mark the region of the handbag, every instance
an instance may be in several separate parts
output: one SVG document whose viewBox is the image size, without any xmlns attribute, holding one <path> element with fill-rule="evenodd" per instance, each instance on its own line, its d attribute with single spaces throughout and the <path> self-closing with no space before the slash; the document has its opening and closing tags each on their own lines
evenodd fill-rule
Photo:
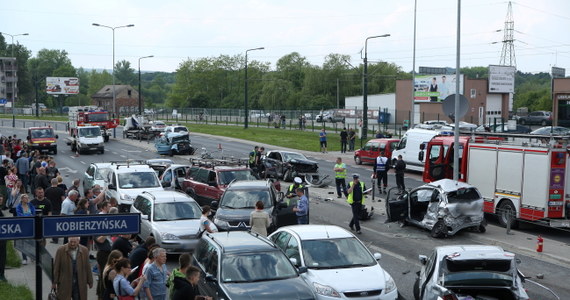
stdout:
<svg viewBox="0 0 570 300">
<path fill-rule="evenodd" d="M 48 295 L 48 300 L 57 300 L 57 293 L 56 289 L 52 288 L 49 294 Z"/>
</svg>

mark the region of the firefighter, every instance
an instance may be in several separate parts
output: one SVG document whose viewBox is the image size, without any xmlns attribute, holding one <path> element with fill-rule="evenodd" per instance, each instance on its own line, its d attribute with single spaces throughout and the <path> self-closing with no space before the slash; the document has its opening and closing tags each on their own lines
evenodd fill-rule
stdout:
<svg viewBox="0 0 570 300">
<path fill-rule="evenodd" d="M 377 179 L 377 183 L 379 191 L 379 193 L 386 193 L 387 187 L 387 173 L 390 167 L 388 158 L 384 156 L 384 151 L 381 151 L 379 156 L 376 159 L 376 163 L 375 163 L 373 168 L 374 173 L 373 177 Z"/>
</svg>

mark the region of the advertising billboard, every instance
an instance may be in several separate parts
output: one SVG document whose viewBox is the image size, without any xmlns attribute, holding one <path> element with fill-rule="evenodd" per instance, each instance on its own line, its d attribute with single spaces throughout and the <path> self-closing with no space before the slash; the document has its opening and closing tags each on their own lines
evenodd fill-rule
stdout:
<svg viewBox="0 0 570 300">
<path fill-rule="evenodd" d="M 79 79 L 75 77 L 46 77 L 46 90 L 47 94 L 66 95 L 72 95 L 79 94 Z"/>
<path fill-rule="evenodd" d="M 414 88 L 414 101 L 417 103 L 427 102 L 440 103 L 448 96 L 455 93 L 456 85 L 456 74 L 448 74 L 446 75 L 420 75 L 415 77 Z M 460 89 L 459 94 L 463 94 L 463 75 L 459 75 L 459 81 Z"/>
<path fill-rule="evenodd" d="M 488 93 L 514 93 L 514 88 L 516 68 L 513 66 L 507 66 L 489 65 L 489 86 Z"/>
</svg>

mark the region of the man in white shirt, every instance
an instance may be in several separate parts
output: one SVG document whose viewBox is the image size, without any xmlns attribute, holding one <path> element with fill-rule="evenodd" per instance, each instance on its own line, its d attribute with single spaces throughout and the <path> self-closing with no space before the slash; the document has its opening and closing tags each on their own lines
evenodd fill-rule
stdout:
<svg viewBox="0 0 570 300">
<path fill-rule="evenodd" d="M 66 199 L 62 202 L 61 215 L 74 215 L 74 213 L 76 206 L 76 202 L 78 198 L 79 194 L 80 193 L 74 190 L 70 190 Z"/>
</svg>

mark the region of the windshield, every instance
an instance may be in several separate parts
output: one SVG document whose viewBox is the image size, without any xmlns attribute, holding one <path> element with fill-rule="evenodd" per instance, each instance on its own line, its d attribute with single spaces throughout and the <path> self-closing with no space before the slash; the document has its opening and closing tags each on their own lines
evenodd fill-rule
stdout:
<svg viewBox="0 0 570 300">
<path fill-rule="evenodd" d="M 307 160 L 307 159 L 303 154 L 297 153 L 289 153 L 283 152 L 282 154 L 284 158 L 285 161 L 289 161 L 294 159 L 303 160 Z"/>
<path fill-rule="evenodd" d="M 201 218 L 201 208 L 194 202 L 171 202 L 169 203 L 161 203 L 155 204 L 154 209 L 153 221 L 172 221 L 176 220 L 197 219 Z"/>
<path fill-rule="evenodd" d="M 365 247 L 355 237 L 349 238 L 334 239 L 320 240 L 308 240 L 302 242 L 302 246 L 305 264 L 309 268 L 319 269 L 324 268 L 346 268 L 367 266 L 371 266 L 377 263 L 373 256 L 371 256 Z"/>
<path fill-rule="evenodd" d="M 123 173 L 118 175 L 118 179 L 119 187 L 123 189 L 149 188 L 157 187 L 161 187 L 155 172 L 135 172 L 131 173 Z"/>
<path fill-rule="evenodd" d="M 254 210 L 256 201 L 262 201 L 265 208 L 273 207 L 270 198 L 269 190 L 226 190 L 221 200 L 221 207 L 236 209 L 250 208 Z"/>
<path fill-rule="evenodd" d="M 87 122 L 97 122 L 108 121 L 108 113 L 95 113 L 91 114 L 87 114 L 86 116 L 87 118 Z"/>
<path fill-rule="evenodd" d="M 463 188 L 459 189 L 456 191 L 449 192 L 447 195 L 448 203 L 452 203 L 469 202 L 481 199 L 481 197 L 477 189 L 472 187 L 473 188 Z"/>
<path fill-rule="evenodd" d="M 53 129 L 39 129 L 35 130 L 32 130 L 31 134 L 32 136 L 32 138 L 53 138 L 54 136 Z"/>
<path fill-rule="evenodd" d="M 174 130 L 174 132 L 188 132 L 188 129 L 185 127 L 175 127 Z"/>
<path fill-rule="evenodd" d="M 95 179 L 100 180 L 105 180 L 107 179 L 109 174 L 111 171 L 111 169 L 109 168 L 102 168 L 98 170 L 95 175 Z"/>
<path fill-rule="evenodd" d="M 99 127 L 91 127 L 87 128 L 80 128 L 79 132 L 79 136 L 90 138 L 101 136 L 101 131 Z"/>
<path fill-rule="evenodd" d="M 223 185 L 227 185 L 229 184 L 233 181 L 255 180 L 257 179 L 254 175 L 251 169 L 245 169 L 243 170 L 224 171 L 218 173 L 219 177 L 219 184 Z"/>
<path fill-rule="evenodd" d="M 189 137 L 186 135 L 182 136 L 172 138 L 172 142 L 178 142 L 176 143 L 185 142 L 189 142 Z"/>
<path fill-rule="evenodd" d="M 250 282 L 276 280 L 297 277 L 298 275 L 296 271 L 285 255 L 279 250 L 257 253 L 248 253 L 232 255 L 227 255 L 223 257 L 221 267 L 221 277 L 223 282 Z"/>
</svg>

